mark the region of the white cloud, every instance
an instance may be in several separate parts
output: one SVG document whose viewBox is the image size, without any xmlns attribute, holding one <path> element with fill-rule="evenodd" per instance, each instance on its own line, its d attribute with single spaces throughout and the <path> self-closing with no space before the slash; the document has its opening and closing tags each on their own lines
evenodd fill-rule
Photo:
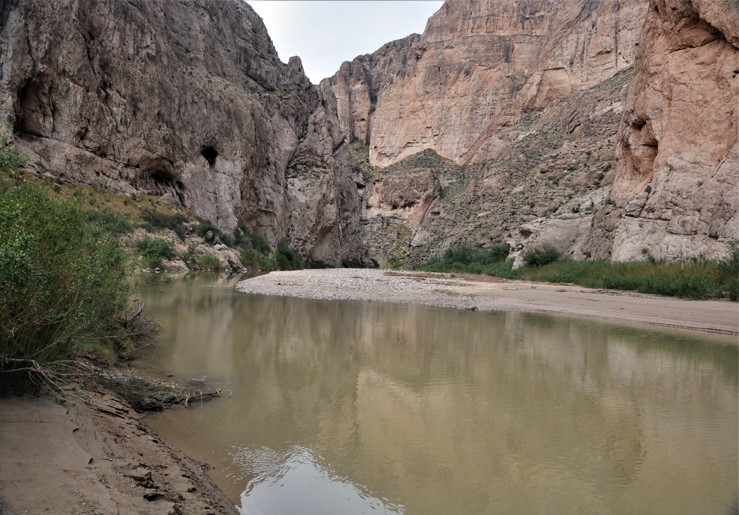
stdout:
<svg viewBox="0 0 739 515">
<path fill-rule="evenodd" d="M 443 1 L 412 0 L 376 1 L 328 1 L 306 0 L 300 1 L 252 0 L 248 2 L 263 19 L 282 61 L 287 61 L 290 56 L 297 55 L 301 57 L 306 73 L 314 83 L 336 72 L 343 61 L 350 60 L 359 55 L 372 52 L 387 42 L 423 31 L 428 17 L 441 7 Z"/>
</svg>

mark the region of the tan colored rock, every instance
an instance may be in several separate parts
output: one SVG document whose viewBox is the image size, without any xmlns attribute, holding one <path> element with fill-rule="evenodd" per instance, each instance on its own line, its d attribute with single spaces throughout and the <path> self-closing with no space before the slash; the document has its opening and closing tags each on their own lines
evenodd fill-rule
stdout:
<svg viewBox="0 0 739 515">
<path fill-rule="evenodd" d="M 662 260 L 701 256 L 715 258 L 725 256 L 728 242 L 739 239 L 739 54 L 739 4 L 733 1 L 671 0 L 654 0 L 644 32 L 631 94 L 618 139 L 618 167 L 612 194 L 616 209 L 606 215 L 592 237 L 601 256 L 621 260 L 636 259 L 647 253 Z"/>
<path fill-rule="evenodd" d="M 439 178 L 431 168 L 411 168 L 409 169 L 379 172 L 375 178 L 366 201 L 363 223 L 365 224 L 365 239 L 371 256 L 379 262 L 387 262 L 394 258 L 406 257 L 398 255 L 399 247 L 417 246 L 424 243 L 429 234 L 425 227 L 433 223 L 431 219 L 438 214 L 434 210 L 437 205 L 442 190 Z M 404 253 L 409 249 L 403 248 Z"/>
<path fill-rule="evenodd" d="M 344 64 L 339 72 L 329 80 L 338 99 L 340 121 L 346 136 L 369 143 L 371 163 L 380 166 L 387 166 L 424 149 L 431 149 L 460 163 L 471 163 L 495 156 L 495 133 L 518 120 L 526 110 L 540 109 L 601 82 L 633 64 L 635 45 L 643 23 L 647 1 L 620 2 L 616 1 L 591 2 L 586 0 L 533 0 L 524 2 L 517 0 L 448 0 L 430 20 L 423 35 L 414 36 L 386 45 L 376 52 Z"/>
<path fill-rule="evenodd" d="M 281 63 L 260 18 L 242 0 L 207 1 L 203 0 L 98 2 L 93 0 L 17 0 L 0 4 L 0 103 L 20 134 L 18 146 L 29 158 L 29 168 L 74 181 L 100 185 L 128 193 L 140 191 L 167 196 L 228 231 L 241 221 L 273 243 L 287 236 L 302 254 L 332 263 L 360 257 L 359 202 L 339 127 L 332 91 L 311 86 L 297 57 Z M 285 177 L 301 167 L 293 160 L 310 153 L 314 164 L 329 177 L 312 186 L 312 193 L 305 202 L 299 202 Z"/>
</svg>

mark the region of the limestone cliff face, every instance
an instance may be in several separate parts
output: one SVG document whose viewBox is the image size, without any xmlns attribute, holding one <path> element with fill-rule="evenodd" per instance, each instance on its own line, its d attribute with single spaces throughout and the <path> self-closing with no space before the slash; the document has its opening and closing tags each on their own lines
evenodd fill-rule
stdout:
<svg viewBox="0 0 739 515">
<path fill-rule="evenodd" d="M 459 163 L 466 164 L 494 157 L 501 147 L 496 131 L 517 121 L 526 111 L 543 109 L 556 101 L 568 98 L 601 82 L 633 64 L 636 45 L 646 12 L 646 0 L 448 0 L 430 20 L 423 35 L 410 37 L 387 45 L 371 55 L 362 56 L 344 65 L 330 81 L 338 100 L 340 124 L 347 136 L 369 144 L 371 164 L 385 167 L 426 148 Z"/>
<path fill-rule="evenodd" d="M 573 258 L 639 259 L 649 255 L 663 259 L 725 256 L 730 241 L 739 239 L 739 3 L 733 0 L 448 0 L 429 21 L 424 33 L 385 45 L 376 52 L 347 63 L 328 81 L 336 95 L 340 126 L 347 138 L 367 145 L 376 186 L 364 191 L 366 239 L 371 254 L 378 259 L 421 259 L 458 243 L 487 246 L 505 240 L 517 249 L 548 242 Z M 378 209 L 391 186 L 403 182 L 389 177 L 426 165 L 439 180 L 440 192 L 428 183 L 428 205 L 412 212 L 399 206 Z M 426 150 L 438 153 L 432 164 L 418 152 Z"/>
<path fill-rule="evenodd" d="M 142 191 L 161 194 L 229 230 L 241 220 L 274 243 L 286 235 L 304 255 L 331 263 L 360 256 L 359 203 L 338 121 L 333 91 L 310 85 L 297 58 L 281 64 L 262 22 L 249 6 L 239 0 L 119 1 L 75 0 L 10 0 L 0 6 L 0 102 L 20 134 L 19 147 L 30 159 L 30 167 L 70 180 L 96 184 L 126 192 Z"/>
<path fill-rule="evenodd" d="M 733 0 L 652 0 L 636 64 L 636 71 L 631 94 L 618 137 L 618 168 L 611 196 L 615 206 L 600 214 L 592 239 L 594 254 L 619 260 L 633 259 L 647 252 L 658 258 L 669 259 L 700 256 L 715 258 L 725 254 L 727 242 L 739 238 L 739 52 L 739 3 Z"/>
</svg>

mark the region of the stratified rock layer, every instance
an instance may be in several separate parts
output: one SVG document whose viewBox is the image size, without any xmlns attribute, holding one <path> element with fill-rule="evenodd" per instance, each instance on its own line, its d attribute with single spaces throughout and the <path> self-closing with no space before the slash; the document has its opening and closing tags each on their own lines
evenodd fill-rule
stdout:
<svg viewBox="0 0 739 515">
<path fill-rule="evenodd" d="M 281 64 L 261 20 L 247 4 L 237 0 L 126 1 L 100 2 L 93 0 L 13 0 L 0 7 L 0 101 L 20 135 L 18 145 L 28 158 L 30 167 L 65 179 L 99 185 L 129 193 L 140 191 L 164 195 L 228 230 L 241 221 L 273 242 L 287 236 L 305 256 L 331 263 L 360 256 L 359 203 L 337 118 L 332 90 L 311 85 L 297 57 Z"/>
<path fill-rule="evenodd" d="M 494 157 L 501 146 L 495 135 L 500 129 L 518 120 L 526 110 L 539 110 L 591 87 L 633 64 L 636 43 L 643 23 L 647 1 L 537 0 L 448 0 L 430 20 L 424 34 L 387 44 L 372 55 L 360 56 L 350 63 L 345 63 L 330 81 L 337 97 L 342 130 L 350 137 L 368 144 L 372 164 L 385 167 L 426 148 L 463 165 Z"/>
</svg>

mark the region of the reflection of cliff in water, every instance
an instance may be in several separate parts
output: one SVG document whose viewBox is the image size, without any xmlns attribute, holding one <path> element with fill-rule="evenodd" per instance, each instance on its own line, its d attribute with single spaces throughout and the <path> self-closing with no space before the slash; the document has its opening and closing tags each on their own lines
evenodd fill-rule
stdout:
<svg viewBox="0 0 739 515">
<path fill-rule="evenodd" d="M 161 367 L 183 375 L 203 374 L 230 380 L 231 400 L 206 406 L 208 425 L 201 428 L 228 461 L 228 449 L 267 447 L 282 452 L 297 444 L 308 448 L 330 465 L 333 472 L 417 513 L 452 513 L 463 498 L 469 511 L 571 511 L 575 494 L 579 510 L 591 512 L 630 512 L 674 507 L 677 512 L 703 511 L 708 498 L 724 507 L 733 493 L 725 478 L 736 478 L 737 384 L 737 349 L 706 344 L 684 337 L 545 316 L 508 313 L 480 313 L 374 303 L 309 301 L 288 298 L 241 296 L 216 288 L 174 285 L 161 300 L 156 295 L 148 301 L 153 313 L 165 308 L 165 336 L 172 346 L 162 350 Z"/>
</svg>

